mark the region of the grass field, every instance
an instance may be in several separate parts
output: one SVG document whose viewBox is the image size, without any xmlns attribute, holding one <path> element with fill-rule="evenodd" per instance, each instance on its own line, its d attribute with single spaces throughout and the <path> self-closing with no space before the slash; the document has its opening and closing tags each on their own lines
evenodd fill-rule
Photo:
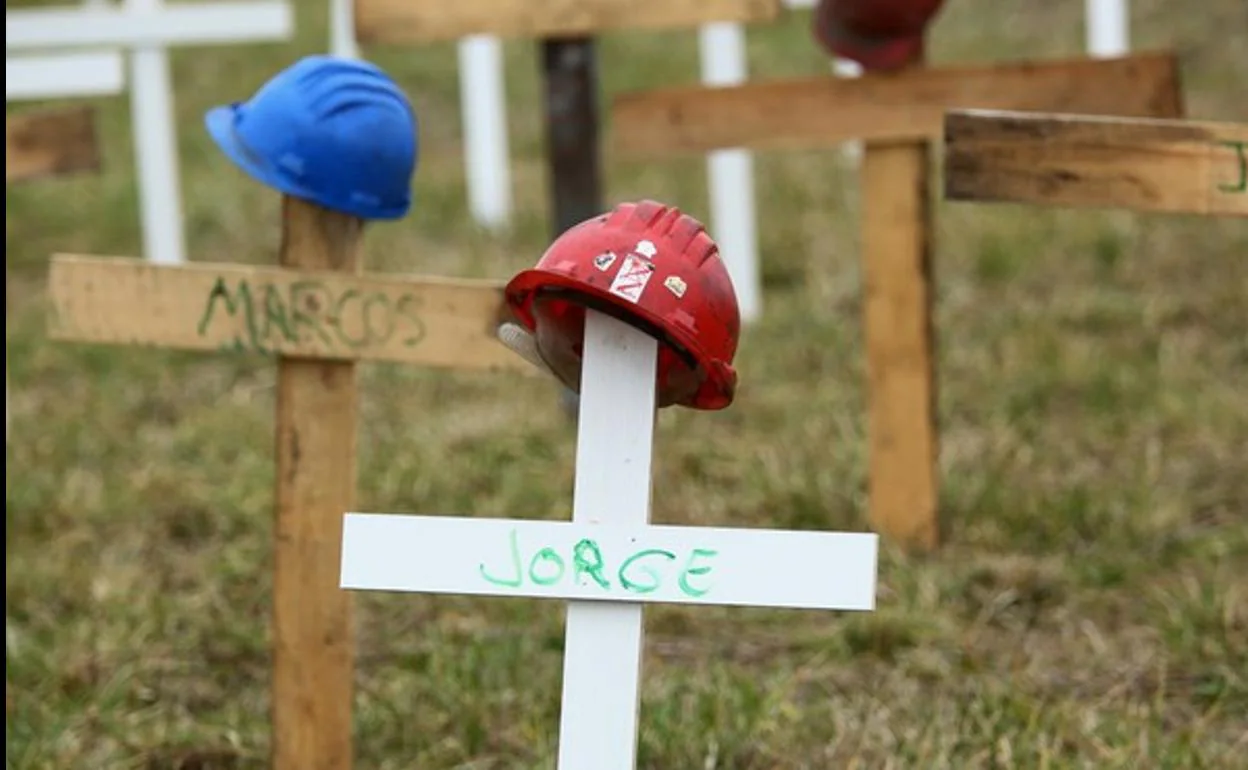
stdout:
<svg viewBox="0 0 1248 770">
<path fill-rule="evenodd" d="M 948 203 L 940 207 L 937 258 L 942 494 L 948 546 L 923 558 L 883 546 L 878 611 L 870 615 L 657 607 L 648 612 L 639 765 L 660 770 L 843 768 L 1244 768 L 1248 735 L 1248 222 Z M 132 256 L 140 245 L 126 99 L 101 101 L 107 167 L 103 175 L 14 186 L 6 195 L 7 351 L 15 417 L 6 459 L 6 766 L 12 768 L 256 768 L 268 766 L 268 643 L 275 366 L 265 360 L 47 342 L 45 264 L 53 250 Z M 655 522 L 859 530 L 865 526 L 865 403 L 854 177 L 834 150 L 757 156 L 767 314 L 742 340 L 739 401 L 724 413 L 663 412 L 656 441 Z M 359 768 L 551 768 L 557 734 L 563 609 L 551 602 L 360 595 L 356 757 Z M 569 512 L 575 434 L 548 382 L 370 364 L 363 368 L 359 506 L 364 510 L 564 518 Z M 369 230 L 369 269 L 504 278 L 535 261 L 549 236 L 534 44 L 507 45 L 518 226 L 505 238 L 475 232 L 465 212 L 453 47 L 368 51 L 410 92 L 421 117 L 423 152 L 412 215 Z M 296 43 L 174 53 L 188 242 L 196 260 L 271 263 L 277 246 L 279 198 L 227 164 L 201 126 L 206 107 L 243 98 L 297 56 L 324 48 L 324 3 L 300 0 Z M 1171 46 L 1180 51 L 1190 116 L 1248 121 L 1248 10 L 1241 0 L 1208 0 L 1196 8 L 1159 0 L 1137 0 L 1132 44 L 1141 49 Z M 952 0 L 932 34 L 931 59 L 947 63 L 1080 53 L 1082 3 Z M 695 33 L 611 35 L 600 48 L 605 93 L 697 78 Z M 610 201 L 653 196 L 708 219 L 702 160 L 627 165 L 609 160 Z M 750 34 L 751 69 L 756 78 L 827 72 L 809 34 L 807 12 Z"/>
</svg>

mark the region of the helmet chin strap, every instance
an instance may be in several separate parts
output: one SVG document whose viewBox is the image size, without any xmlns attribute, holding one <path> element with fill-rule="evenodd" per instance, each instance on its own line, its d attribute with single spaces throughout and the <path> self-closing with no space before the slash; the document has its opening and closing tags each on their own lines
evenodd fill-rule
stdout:
<svg viewBox="0 0 1248 770">
<path fill-rule="evenodd" d="M 540 354 L 535 336 L 522 326 L 512 322 L 504 322 L 497 328 L 496 333 L 499 340 L 503 345 L 546 374 L 555 377 L 554 373 Z"/>
<path fill-rule="evenodd" d="M 557 380 L 559 380 L 541 355 L 534 335 L 522 326 L 512 322 L 504 322 L 496 330 L 497 337 L 502 344 L 544 373 Z M 561 408 L 571 418 L 576 420 L 579 409 L 579 396 L 564 385 L 560 401 Z"/>
</svg>

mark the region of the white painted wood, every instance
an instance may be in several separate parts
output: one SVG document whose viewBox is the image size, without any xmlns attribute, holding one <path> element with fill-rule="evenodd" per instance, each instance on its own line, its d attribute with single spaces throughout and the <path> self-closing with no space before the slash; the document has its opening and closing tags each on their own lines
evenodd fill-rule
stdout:
<svg viewBox="0 0 1248 770">
<path fill-rule="evenodd" d="M 125 79 L 122 55 L 116 51 L 82 51 L 51 54 L 6 56 L 6 101 L 42 100 L 75 97 L 79 98 L 118 95 L 125 89 Z"/>
<path fill-rule="evenodd" d="M 341 586 L 351 589 L 581 600 L 863 611 L 874 610 L 877 536 L 872 534 L 705 527 L 586 525 L 558 521 L 455 517 L 437 517 L 351 513 L 345 519 Z"/>
<path fill-rule="evenodd" d="M 1086 44 L 1088 53 L 1094 57 L 1103 58 L 1125 55 L 1129 50 L 1129 19 L 1128 0 L 1085 0 L 1085 22 Z"/>
<path fill-rule="evenodd" d="M 329 0 L 329 16 L 330 38 L 329 51 L 332 55 L 357 60 L 360 56 L 355 34 L 354 17 L 354 0 Z"/>
<path fill-rule="evenodd" d="M 248 0 L 244 2 L 228 2 L 176 5 L 161 8 L 156 12 L 136 13 L 133 7 L 113 8 L 101 7 L 6 11 L 6 47 L 8 51 L 103 46 L 164 46 L 230 44 L 287 39 L 293 31 L 293 18 L 290 6 L 282 0 Z"/>
<path fill-rule="evenodd" d="M 762 297 L 758 250 L 757 219 L 752 153 L 742 147 L 712 151 L 707 158 L 708 188 L 710 196 L 711 226 L 736 292 L 742 323 L 752 323 L 761 315 Z M 709 87 L 736 85 L 746 81 L 747 67 L 744 29 L 740 23 L 718 22 L 701 25 L 699 32 L 702 82 Z"/>
<path fill-rule="evenodd" d="M 652 449 L 656 413 L 655 400 L 657 340 L 620 321 L 595 311 L 586 312 L 572 521 L 577 525 L 645 526 L 650 518 Z M 643 636 L 642 605 L 571 602 L 567 609 L 558 770 L 633 770 L 635 758 Z"/>
<path fill-rule="evenodd" d="M 502 42 L 495 36 L 475 35 L 461 39 L 458 43 L 459 78 L 466 181 L 470 214 L 479 225 L 494 230 L 506 227 L 510 221 L 513 205 Z"/>
<path fill-rule="evenodd" d="M 832 70 L 837 77 L 853 78 L 861 76 L 863 68 L 860 64 L 852 60 L 837 57 L 833 59 Z M 842 156 L 846 164 L 856 169 L 861 160 L 863 152 L 863 143 L 859 140 L 851 140 L 843 144 L 841 148 Z"/>
<path fill-rule="evenodd" d="M 155 264 L 181 264 L 186 261 L 177 141 L 168 53 L 162 43 L 147 41 L 134 43 L 131 55 L 131 127 L 134 141 L 143 249 L 146 258 Z M 158 18 L 162 10 L 161 0 L 126 0 L 125 11 L 135 20 Z"/>
<path fill-rule="evenodd" d="M 558 770 L 631 770 L 635 769 L 645 601 L 873 610 L 878 540 L 875 535 L 649 526 L 657 348 L 655 339 L 610 316 L 588 310 L 585 331 L 572 522 L 355 514 L 345 514 L 340 584 L 348 589 L 568 598 Z"/>
</svg>

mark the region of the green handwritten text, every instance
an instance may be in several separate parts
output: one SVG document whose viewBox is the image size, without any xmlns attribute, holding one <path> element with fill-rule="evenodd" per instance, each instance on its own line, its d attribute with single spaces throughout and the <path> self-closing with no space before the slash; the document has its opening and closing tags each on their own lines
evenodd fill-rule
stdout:
<svg viewBox="0 0 1248 770">
<path fill-rule="evenodd" d="M 526 581 L 537 586 L 554 586 L 567 579 L 577 586 L 595 585 L 605 593 L 613 591 L 613 584 L 607 576 L 608 566 L 601 547 L 594 539 L 586 538 L 576 543 L 570 552 L 571 571 L 566 568 L 568 560 L 553 547 L 543 547 L 526 558 L 522 552 L 516 529 L 509 533 L 507 568 L 500 572 L 488 569 L 484 563 L 477 565 L 482 578 L 493 585 L 520 589 Z M 647 548 L 627 552 L 614 570 L 615 586 L 627 594 L 649 594 L 659 590 L 674 576 L 676 589 L 692 599 L 707 595 L 710 585 L 695 585 L 693 581 L 706 579 L 714 569 L 708 562 L 718 554 L 714 549 L 691 548 L 679 570 L 671 566 L 681 558 L 675 553 L 664 549 Z"/>
<path fill-rule="evenodd" d="M 285 285 L 239 279 L 232 287 L 224 277 L 219 276 L 205 300 L 197 329 L 201 337 L 210 335 L 214 322 L 221 318 L 229 319 L 243 326 L 225 346 L 243 352 L 272 353 L 282 345 L 315 344 L 326 348 L 353 352 L 397 343 L 408 348 L 418 345 L 425 336 L 425 326 L 418 313 L 420 299 L 411 293 L 394 294 L 376 290 L 340 289 L 316 280 L 298 280 Z"/>
<path fill-rule="evenodd" d="M 1238 165 L 1238 181 L 1233 183 L 1223 183 L 1218 185 L 1218 189 L 1223 192 L 1235 194 L 1248 194 L 1248 142 L 1242 141 L 1223 141 L 1218 144 L 1235 149 Z"/>
</svg>

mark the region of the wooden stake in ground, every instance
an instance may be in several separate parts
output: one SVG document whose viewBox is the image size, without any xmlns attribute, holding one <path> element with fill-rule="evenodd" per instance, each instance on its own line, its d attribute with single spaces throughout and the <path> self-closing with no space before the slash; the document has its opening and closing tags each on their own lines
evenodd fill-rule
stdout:
<svg viewBox="0 0 1248 770">
<path fill-rule="evenodd" d="M 935 353 L 935 338 L 932 323 L 932 256 L 934 229 L 930 192 L 930 142 L 919 140 L 866 143 L 861 166 L 862 202 L 862 266 L 864 278 L 863 321 L 868 357 L 869 520 L 873 528 L 902 542 L 928 550 L 939 543 Z"/>
<path fill-rule="evenodd" d="M 273 600 L 273 763 L 276 768 L 345 768 L 351 765 L 354 662 L 354 646 L 350 597 L 336 590 L 342 512 L 353 510 L 356 479 L 358 384 L 354 361 L 325 361 L 281 355 L 278 360 L 276 433 L 276 492 Z M 279 263 L 282 267 L 361 274 L 364 220 L 288 196 L 283 199 L 283 229 Z"/>
<path fill-rule="evenodd" d="M 877 536 L 862 534 L 649 526 L 657 348 L 656 339 L 612 316 L 589 310 L 586 317 L 572 522 L 351 513 L 345 518 L 341 586 L 350 589 L 564 599 L 568 601 L 558 770 L 633 770 L 635 764 L 645 602 L 855 610 L 875 609 Z"/>
<path fill-rule="evenodd" d="M 352 760 L 353 643 L 350 598 L 337 588 L 342 514 L 355 506 L 357 416 L 356 361 L 385 360 L 455 368 L 533 372 L 533 367 L 509 352 L 495 337 L 499 324 L 511 317 L 498 283 L 483 281 L 362 276 L 361 250 L 364 221 L 293 197 L 283 198 L 280 268 L 200 263 L 184 266 L 158 266 L 139 260 L 54 255 L 49 279 L 53 311 L 51 334 L 56 339 L 277 355 L 278 360 L 273 635 L 273 767 L 283 770 L 347 770 Z"/>
<path fill-rule="evenodd" d="M 715 89 L 682 87 L 617 96 L 613 109 L 613 136 L 620 154 L 637 158 L 738 147 L 757 149 L 830 147 L 855 138 L 867 142 L 862 167 L 862 236 L 865 279 L 864 318 L 869 376 L 870 488 L 869 517 L 876 530 L 915 548 L 928 549 L 939 543 L 936 398 L 932 312 L 932 214 L 928 189 L 929 143 L 940 138 L 944 111 L 959 108 L 1026 109 L 1135 116 L 1180 117 L 1177 61 L 1172 55 L 1155 53 L 1100 60 L 1080 59 L 938 69 L 914 68 L 847 79 L 830 76 L 790 81 L 761 81 Z"/>
<path fill-rule="evenodd" d="M 1248 124 L 1136 119 L 990 111 L 954 111 L 945 118 L 945 198 L 966 201 L 1000 201 L 1061 206 L 1112 207 L 1154 212 L 1248 217 Z"/>
</svg>

